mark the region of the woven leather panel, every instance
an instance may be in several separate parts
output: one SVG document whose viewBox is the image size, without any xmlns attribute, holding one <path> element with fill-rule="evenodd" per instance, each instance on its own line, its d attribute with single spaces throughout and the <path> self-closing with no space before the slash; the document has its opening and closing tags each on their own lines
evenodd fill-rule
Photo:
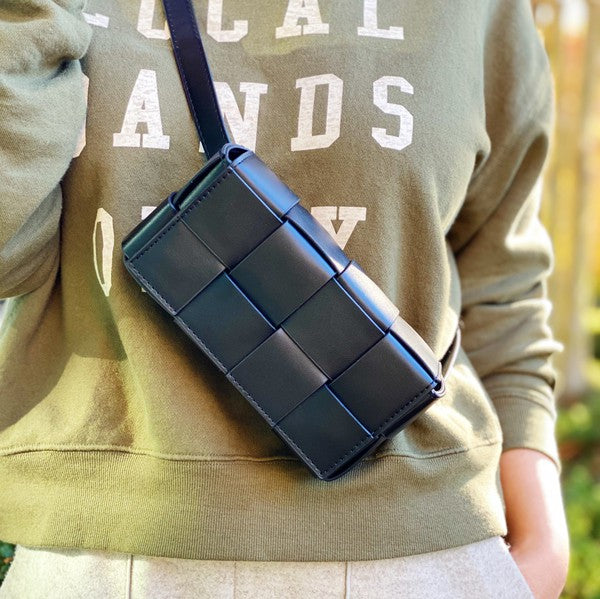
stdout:
<svg viewBox="0 0 600 599">
<path fill-rule="evenodd" d="M 152 237 L 125 263 L 129 271 L 262 415 L 274 430 L 320 478 L 326 478 L 394 431 L 433 400 L 430 393 L 437 382 L 427 367 L 417 359 L 401 335 L 408 326 L 399 316 L 397 308 L 355 261 L 349 259 L 325 230 L 298 202 L 276 177 L 254 154 L 249 154 L 251 168 L 237 169 L 224 163 L 223 172 Z"/>
</svg>

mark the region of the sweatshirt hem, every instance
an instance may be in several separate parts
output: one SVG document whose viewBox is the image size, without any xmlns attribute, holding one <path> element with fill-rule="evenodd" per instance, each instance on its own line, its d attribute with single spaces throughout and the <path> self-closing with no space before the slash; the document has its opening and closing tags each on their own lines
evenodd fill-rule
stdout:
<svg viewBox="0 0 600 599">
<path fill-rule="evenodd" d="M 0 540 L 32 547 L 68 547 L 163 557 L 216 560 L 275 561 L 356 561 L 392 558 L 445 549 L 507 533 L 499 475 L 500 442 L 493 443 L 424 459 L 386 454 L 360 466 L 343 478 L 329 483 L 313 478 L 298 460 L 240 461 L 191 461 L 165 460 L 142 454 L 102 451 L 32 451 L 0 457 Z"/>
<path fill-rule="evenodd" d="M 41 452 L 85 452 L 89 454 L 94 452 L 125 453 L 175 461 L 204 461 L 225 462 L 238 461 L 261 462 L 282 461 L 297 462 L 298 458 L 292 455 L 260 456 L 211 454 L 193 454 L 160 452 L 145 448 L 138 448 L 130 446 L 109 444 L 78 444 L 26 444 L 0 447 L 0 458 L 13 455 Z M 502 439 L 487 439 L 480 444 L 468 447 L 448 447 L 429 452 L 419 452 L 411 453 L 404 451 L 380 449 L 375 456 L 371 455 L 364 458 L 362 462 L 367 463 L 385 457 L 403 457 L 415 459 L 426 459 L 443 455 L 465 452 L 483 445 L 488 445 L 501 442 Z"/>
</svg>

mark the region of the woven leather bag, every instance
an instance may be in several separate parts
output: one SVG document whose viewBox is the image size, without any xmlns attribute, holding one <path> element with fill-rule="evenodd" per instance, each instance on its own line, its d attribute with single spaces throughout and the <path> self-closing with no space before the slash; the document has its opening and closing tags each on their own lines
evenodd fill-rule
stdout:
<svg viewBox="0 0 600 599">
<path fill-rule="evenodd" d="M 252 150 L 230 142 L 219 111 L 210 73 L 189 0 L 163 0 L 182 81 L 208 160 L 192 179 L 171 194 L 122 240 L 124 267 L 219 369 L 317 478 L 329 481 L 342 476 L 387 439 L 398 433 L 445 392 L 444 378 L 455 359 L 460 341 L 460 328 L 443 358 L 438 360 L 429 346 L 401 316 L 396 306 L 354 260 L 350 259 L 320 223 L 301 205 L 299 199 Z"/>
</svg>

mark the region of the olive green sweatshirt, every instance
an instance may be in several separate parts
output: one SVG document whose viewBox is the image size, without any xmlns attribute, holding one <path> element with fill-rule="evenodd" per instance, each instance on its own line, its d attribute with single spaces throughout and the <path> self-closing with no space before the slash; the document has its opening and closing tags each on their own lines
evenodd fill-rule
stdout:
<svg viewBox="0 0 600 599">
<path fill-rule="evenodd" d="M 540 179 L 548 155 L 554 116 L 553 80 L 528 0 L 423 0 L 195 0 L 194 5 L 230 137 L 255 151 L 300 198 L 301 202 L 395 303 L 401 313 L 441 358 L 462 318 L 463 344 L 447 380 L 447 394 L 347 475 L 333 482 L 317 481 L 238 391 L 124 269 L 120 241 L 171 192 L 181 187 L 206 162 L 181 87 L 160 0 L 1 0 L 0 15 L 0 297 L 8 298 L 0 339 L 0 539 L 24 545 L 74 547 L 198 559 L 273 560 L 354 560 L 388 558 L 448 548 L 507 532 L 499 470 L 500 452 L 519 446 L 541 451 L 561 467 L 556 446 L 553 354 L 562 348 L 550 330 L 546 280 L 553 267 L 553 247 L 539 219 Z"/>
</svg>

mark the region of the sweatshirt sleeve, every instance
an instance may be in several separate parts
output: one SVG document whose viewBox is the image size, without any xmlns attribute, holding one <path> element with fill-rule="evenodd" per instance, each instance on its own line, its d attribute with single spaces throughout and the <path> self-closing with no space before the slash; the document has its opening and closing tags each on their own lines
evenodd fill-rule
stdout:
<svg viewBox="0 0 600 599">
<path fill-rule="evenodd" d="M 91 27 L 85 22 L 82 12 L 85 0 L 4 0 L 0 5 L 0 298 L 22 295 L 39 287 L 48 277 L 58 261 L 59 247 L 59 227 L 62 204 L 60 183 L 73 155 L 86 112 L 82 72 L 79 60 L 87 50 L 91 37 Z"/>
<path fill-rule="evenodd" d="M 486 33 L 484 70 L 486 127 L 490 143 L 488 152 L 478 158 L 461 210 L 449 232 L 448 239 L 455 253 L 462 289 L 463 347 L 495 406 L 503 433 L 503 450 L 520 447 L 538 450 L 552 459 L 560 474 L 562 470 L 555 436 L 556 410 L 555 396 L 556 372 L 552 362 L 553 354 L 562 350 L 564 346 L 555 339 L 548 320 L 553 306 L 547 294 L 547 278 L 555 266 L 552 242 L 539 217 L 543 170 L 549 153 L 555 116 L 554 84 L 547 55 L 536 29 L 528 0 L 499 0 Z"/>
</svg>

